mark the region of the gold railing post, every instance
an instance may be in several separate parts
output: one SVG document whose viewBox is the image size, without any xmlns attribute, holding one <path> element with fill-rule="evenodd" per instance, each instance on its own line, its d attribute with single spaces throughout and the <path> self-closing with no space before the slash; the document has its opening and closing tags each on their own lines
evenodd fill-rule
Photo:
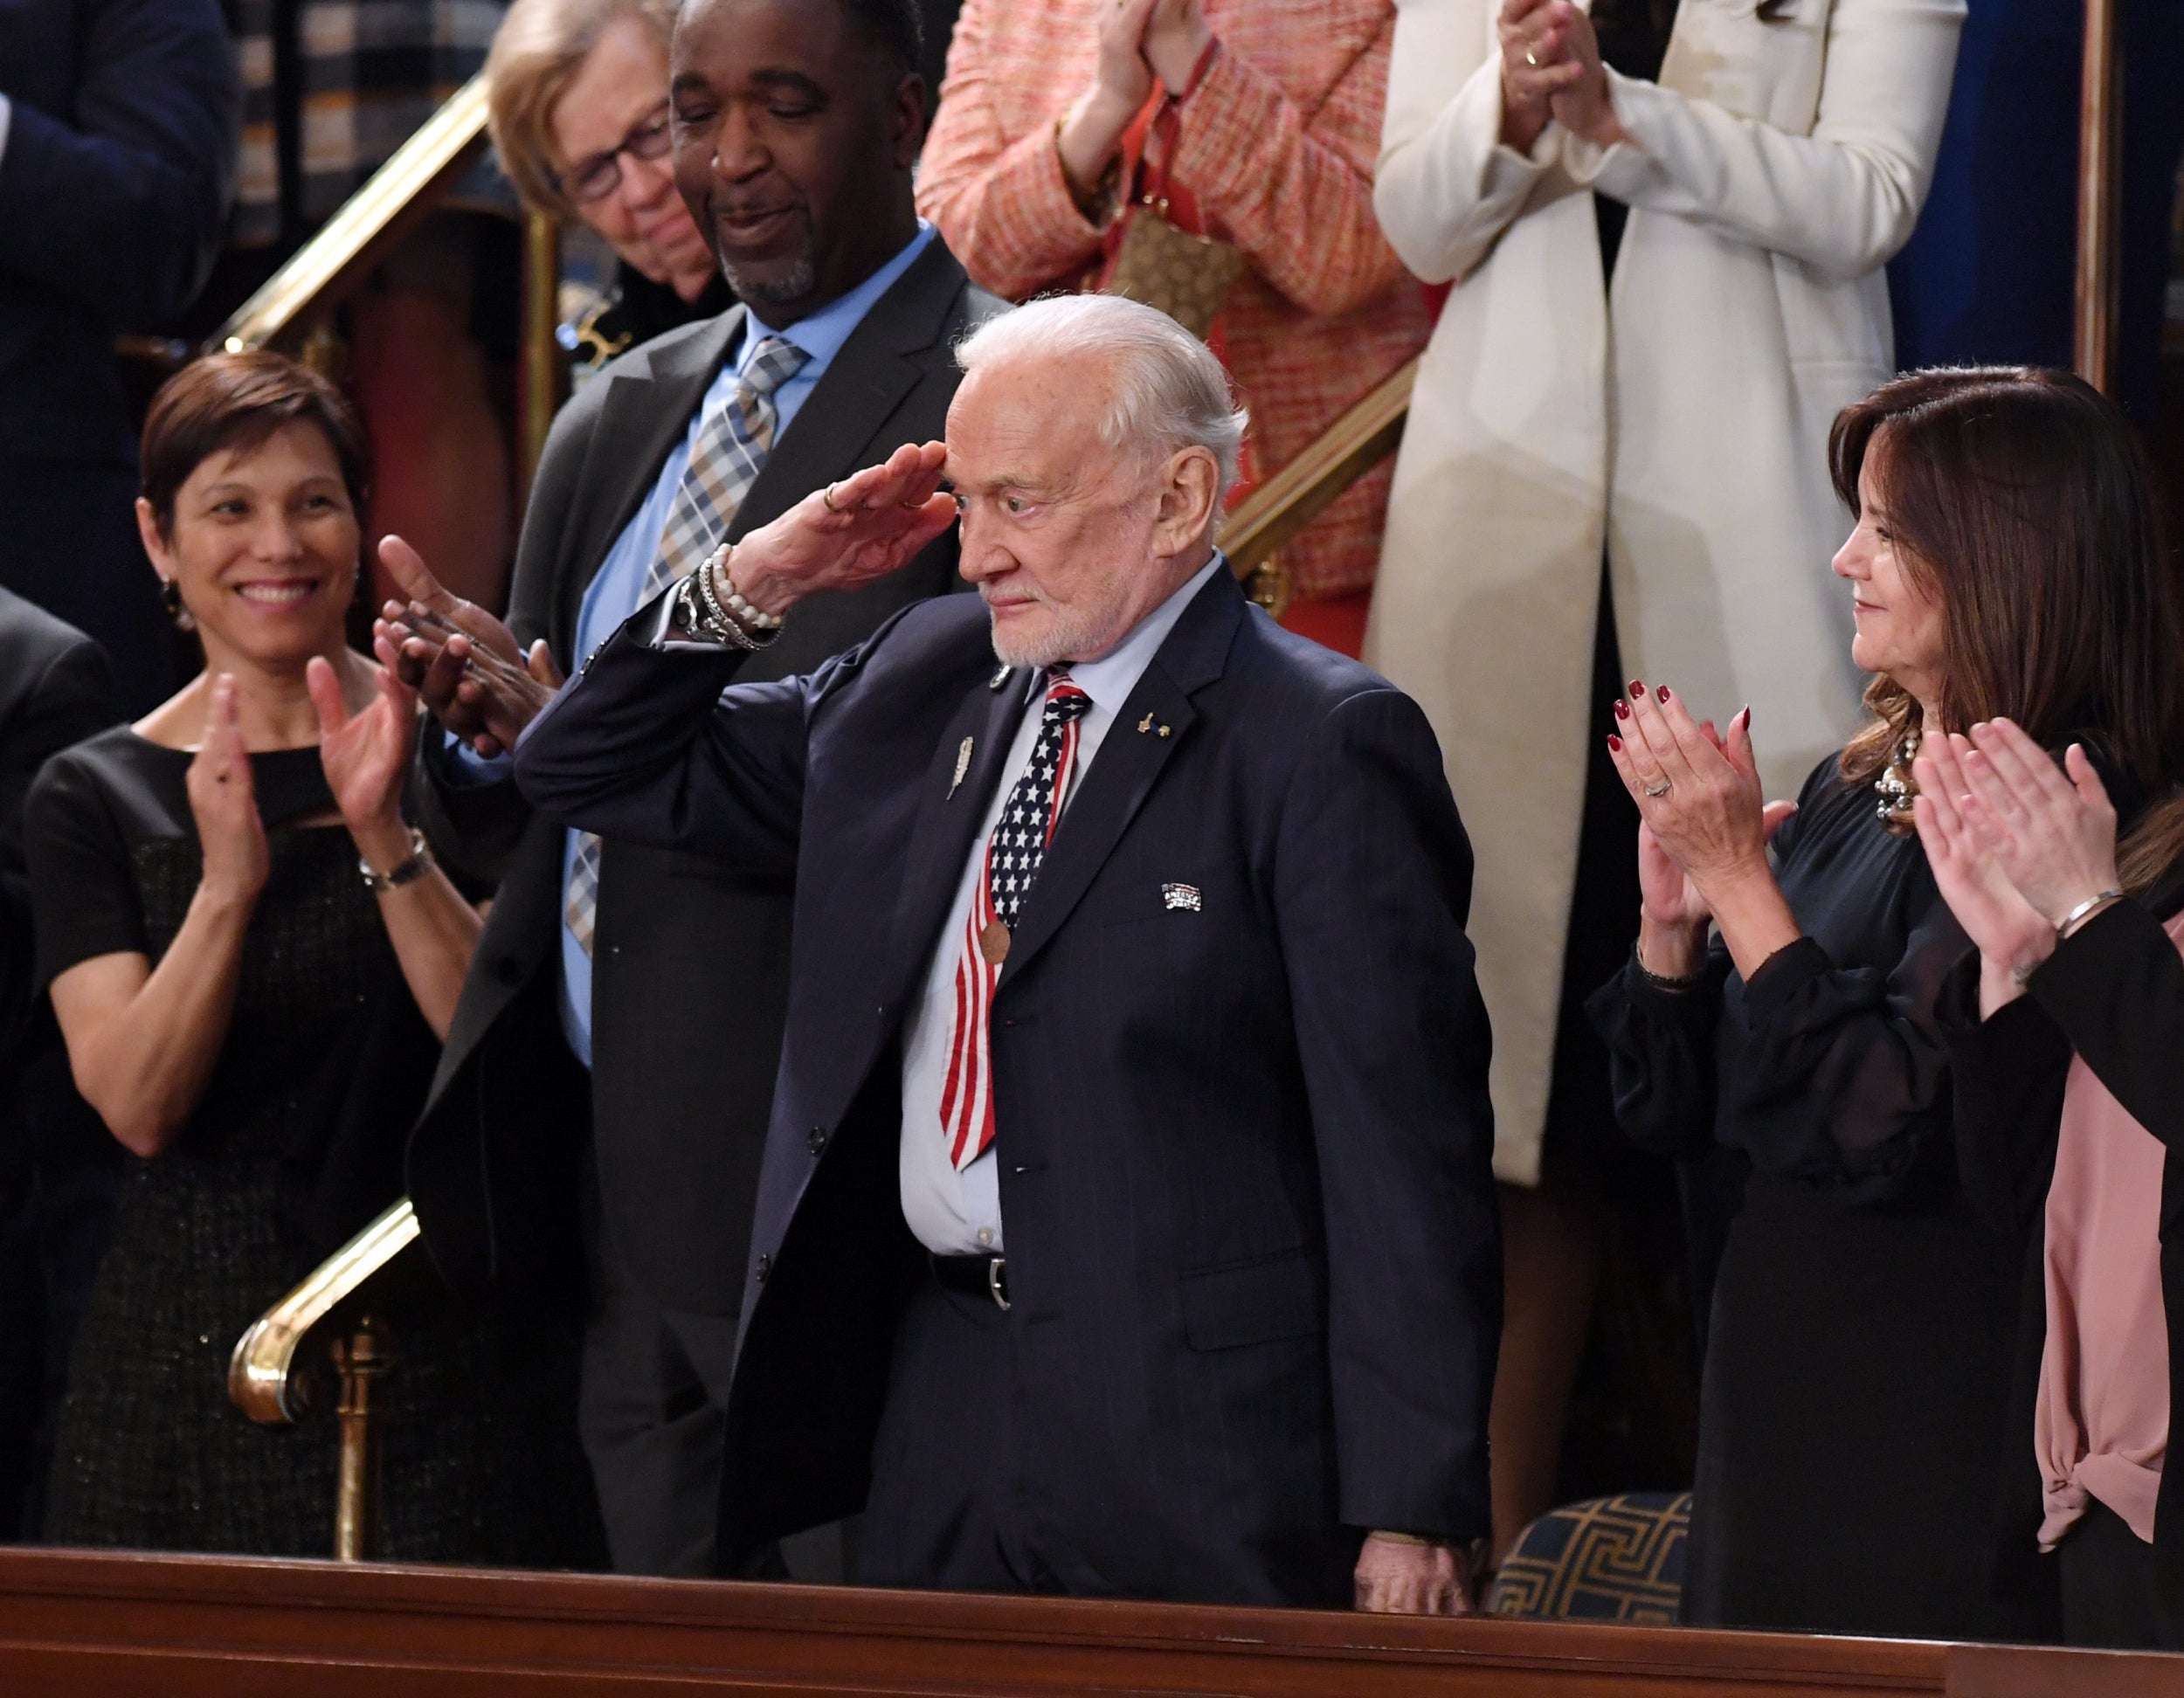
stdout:
<svg viewBox="0 0 2184 1698">
<path fill-rule="evenodd" d="M 383 1325 L 367 1315 L 361 1318 L 349 1338 L 335 1343 L 332 1354 L 340 1379 L 340 1444 L 334 1556 L 339 1561 L 355 1563 L 371 1560 L 377 1555 L 380 1536 L 384 1408 L 376 1387 L 395 1365 L 390 1337 Z"/>
<path fill-rule="evenodd" d="M 560 249 L 558 221 L 550 214 L 528 210 L 525 215 L 522 266 L 521 345 L 518 382 L 519 511 L 525 498 L 556 413 L 564 396 L 567 363 L 557 341 Z"/>
<path fill-rule="evenodd" d="M 2105 393 L 2114 392 L 2120 200 L 2118 176 L 2122 117 L 2118 39 L 2120 0 L 2085 0 L 2082 82 L 2074 316 L 2074 365 L 2078 374 Z"/>
</svg>

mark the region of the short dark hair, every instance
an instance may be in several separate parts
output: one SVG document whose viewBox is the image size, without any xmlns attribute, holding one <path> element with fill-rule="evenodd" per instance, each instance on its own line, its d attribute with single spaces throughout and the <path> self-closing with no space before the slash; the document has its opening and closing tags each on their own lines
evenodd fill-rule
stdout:
<svg viewBox="0 0 2184 1698">
<path fill-rule="evenodd" d="M 2143 453 L 2117 406 L 2071 373 L 2033 368 L 1988 367 L 1917 371 L 1896 377 L 1840 414 L 1831 435 L 1830 466 L 1836 493 L 1857 513 L 1860 471 L 1871 453 L 1902 567 L 1942 604 L 1946 668 L 1940 727 L 1922 727 L 1919 705 L 1890 680 L 1876 679 L 1865 698 L 1876 718 L 1844 750 L 1842 771 L 1853 782 L 1877 774 L 1907 730 L 1948 731 L 2006 714 L 2048 748 L 2079 735 L 2151 795 L 2165 790 L 2184 770 L 2184 692 L 2179 689 L 2175 657 L 2184 649 L 2184 588 L 2163 535 Z"/>
<path fill-rule="evenodd" d="M 365 436 L 354 409 L 334 383 L 308 367 L 268 349 L 214 354 L 197 360 L 171 376 L 152 397 L 141 442 L 141 494 L 152 508 L 162 535 L 170 534 L 177 491 L 198 466 L 218 452 L 255 448 L 288 424 L 305 421 L 320 428 L 335 452 L 349 499 L 361 521 L 370 486 L 370 459 Z"/>
<path fill-rule="evenodd" d="M 916 0 L 839 0 L 840 4 L 855 24 L 879 47 L 890 68 L 901 73 L 917 72 L 923 61 L 923 33 L 922 14 Z"/>
</svg>

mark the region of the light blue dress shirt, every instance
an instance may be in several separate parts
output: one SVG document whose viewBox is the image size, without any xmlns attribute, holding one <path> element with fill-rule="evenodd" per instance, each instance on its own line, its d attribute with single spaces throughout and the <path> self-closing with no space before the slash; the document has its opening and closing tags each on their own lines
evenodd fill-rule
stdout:
<svg viewBox="0 0 2184 1698">
<path fill-rule="evenodd" d="M 671 508 L 701 432 L 729 405 L 755 349 L 768 336 L 779 335 L 804 350 L 809 357 L 800 370 L 774 391 L 778 444 L 811 393 L 867 312 L 934 240 L 934 227 L 921 219 L 917 233 L 902 251 L 858 286 L 812 315 L 778 331 L 750 312 L 743 337 L 702 399 L 683 438 L 672 448 L 648 496 L 621 532 L 586 590 L 579 612 L 575 656 L 577 669 L 635 612 Z M 591 1065 L 592 962 L 563 921 L 561 931 L 561 1023 L 570 1048 L 587 1067 Z M 480 778 L 504 776 L 512 763 L 505 755 L 488 763 L 457 742 L 453 749 L 466 769 Z M 564 837 L 561 887 L 565 897 L 578 834 L 571 830 Z"/>
</svg>

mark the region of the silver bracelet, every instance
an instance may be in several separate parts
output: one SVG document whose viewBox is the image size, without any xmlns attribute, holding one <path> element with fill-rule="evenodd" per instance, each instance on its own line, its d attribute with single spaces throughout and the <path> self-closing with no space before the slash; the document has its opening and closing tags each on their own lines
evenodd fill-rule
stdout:
<svg viewBox="0 0 2184 1698">
<path fill-rule="evenodd" d="M 411 853 L 384 873 L 378 873 L 360 855 L 358 865 L 364 884 L 375 894 L 398 889 L 419 878 L 435 864 L 427 842 L 420 831 L 412 826 L 409 832 Z"/>
<path fill-rule="evenodd" d="M 2111 887 L 2089 897 L 2072 908 L 2055 927 L 2058 940 L 2070 937 L 2075 926 L 2094 911 L 2108 902 L 2120 899 L 2123 894 L 2120 889 Z"/>
</svg>

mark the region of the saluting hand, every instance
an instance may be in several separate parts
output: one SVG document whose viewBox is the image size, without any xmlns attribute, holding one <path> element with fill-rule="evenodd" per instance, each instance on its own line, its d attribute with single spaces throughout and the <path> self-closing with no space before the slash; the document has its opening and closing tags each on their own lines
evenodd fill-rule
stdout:
<svg viewBox="0 0 2184 1698">
<path fill-rule="evenodd" d="M 219 900 L 245 904 L 253 903 L 270 873 L 270 858 L 264 829 L 255 804 L 252 771 L 239 726 L 237 682 L 231 674 L 221 673 L 211 680 L 203 738 L 184 780 L 202 852 L 201 888 Z"/>
<path fill-rule="evenodd" d="M 938 492 L 947 458 L 943 442 L 899 447 L 887 461 L 811 494 L 791 510 L 735 543 L 727 565 L 734 589 L 764 614 L 783 615 L 801 598 L 819 590 L 850 590 L 897 570 L 953 523 L 957 513 L 954 496 Z"/>
</svg>

